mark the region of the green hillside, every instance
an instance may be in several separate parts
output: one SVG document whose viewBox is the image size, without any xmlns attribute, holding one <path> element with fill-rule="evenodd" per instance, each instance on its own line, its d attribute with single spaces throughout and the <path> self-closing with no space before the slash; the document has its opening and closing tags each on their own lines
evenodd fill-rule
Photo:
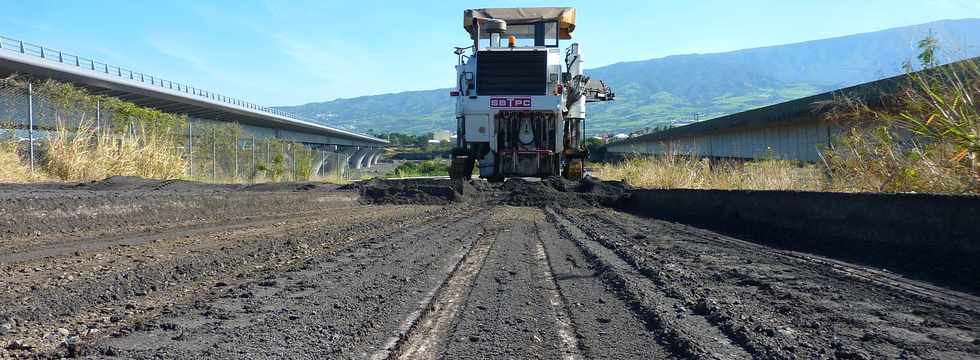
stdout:
<svg viewBox="0 0 980 360">
<path fill-rule="evenodd" d="M 933 32 L 949 55 L 947 61 L 980 55 L 980 19 L 944 20 L 944 21 L 822 40 L 714 54 L 679 55 L 649 60 L 619 63 L 588 70 L 588 75 L 606 81 L 616 93 L 616 102 L 591 105 L 585 131 L 589 134 L 631 131 L 660 124 L 692 122 L 697 113 L 702 120 L 781 102 L 899 74 L 904 61 L 915 56 L 914 42 Z M 448 95 L 450 88 L 370 96 L 280 107 L 284 110 L 315 119 L 329 125 L 357 131 L 421 133 L 454 129 L 453 99 Z"/>
</svg>

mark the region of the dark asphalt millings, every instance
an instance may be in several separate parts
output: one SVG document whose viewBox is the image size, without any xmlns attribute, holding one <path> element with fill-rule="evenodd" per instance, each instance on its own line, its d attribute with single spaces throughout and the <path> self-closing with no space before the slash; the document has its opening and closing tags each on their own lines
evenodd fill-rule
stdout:
<svg viewBox="0 0 980 360">
<path fill-rule="evenodd" d="M 980 357 L 980 302 L 973 296 L 842 261 L 772 248 L 685 225 L 634 216 L 610 208 L 629 196 L 629 188 L 617 183 L 547 179 L 542 181 L 512 180 L 496 184 L 442 180 L 374 181 L 340 188 L 314 183 L 237 186 L 115 178 L 94 184 L 0 185 L 0 278 L 0 358 L 150 358 L 527 359 L 874 359 L 878 358 L 973 359 Z"/>
</svg>

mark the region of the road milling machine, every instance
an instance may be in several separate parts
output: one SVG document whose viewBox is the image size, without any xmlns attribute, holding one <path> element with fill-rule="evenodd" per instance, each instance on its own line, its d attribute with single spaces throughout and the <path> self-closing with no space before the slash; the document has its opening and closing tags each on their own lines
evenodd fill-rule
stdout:
<svg viewBox="0 0 980 360">
<path fill-rule="evenodd" d="M 454 48 L 458 59 L 456 85 L 451 94 L 456 100 L 457 140 L 450 169 L 450 178 L 470 178 L 476 165 L 479 169 L 479 176 L 492 181 L 500 181 L 507 177 L 537 177 L 562 176 L 572 179 L 582 178 L 587 151 L 582 145 L 586 103 L 613 100 L 614 94 L 604 83 L 584 75 L 580 44 L 572 43 L 562 52 L 559 42 L 570 39 L 575 26 L 575 8 L 505 8 L 464 10 L 464 27 L 473 41 L 471 46 Z"/>
</svg>

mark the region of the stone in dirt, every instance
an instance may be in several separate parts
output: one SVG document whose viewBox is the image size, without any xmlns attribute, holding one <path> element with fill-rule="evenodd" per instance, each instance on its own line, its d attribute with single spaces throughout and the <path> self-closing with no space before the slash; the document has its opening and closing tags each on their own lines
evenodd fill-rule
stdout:
<svg viewBox="0 0 980 360">
<path fill-rule="evenodd" d="M 16 351 L 17 350 L 30 350 L 34 347 L 21 340 L 14 340 L 9 342 L 7 346 L 5 348 L 8 350 Z"/>
</svg>

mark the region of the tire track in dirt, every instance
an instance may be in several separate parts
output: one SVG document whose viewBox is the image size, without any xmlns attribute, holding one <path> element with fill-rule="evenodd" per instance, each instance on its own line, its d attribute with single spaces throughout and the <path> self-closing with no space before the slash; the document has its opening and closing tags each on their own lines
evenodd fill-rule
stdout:
<svg viewBox="0 0 980 360">
<path fill-rule="evenodd" d="M 566 299 L 561 294 L 546 252 L 541 235 L 540 221 L 534 221 L 536 242 L 534 243 L 533 256 L 540 269 L 541 280 L 545 285 L 541 288 L 551 307 L 555 321 L 559 339 L 561 340 L 561 358 L 565 360 L 576 360 L 582 358 L 577 338 L 570 316 Z"/>
<path fill-rule="evenodd" d="M 597 359 L 630 359 L 643 358 L 666 359 L 673 357 L 665 341 L 657 336 L 662 336 L 657 329 L 648 327 L 641 319 L 634 315 L 629 306 L 617 297 L 616 293 L 610 290 L 602 278 L 605 267 L 593 265 L 578 247 L 573 239 L 559 235 L 559 229 L 547 219 L 542 219 L 536 222 L 538 236 L 544 246 L 554 281 L 563 299 L 574 330 L 578 345 L 584 358 Z"/>
<path fill-rule="evenodd" d="M 476 238 L 472 229 L 479 226 L 485 217 L 476 211 L 456 209 L 439 217 L 429 217 L 428 221 L 408 223 L 397 231 L 389 231 L 335 253 L 311 258 L 294 266 L 267 272 L 262 276 L 243 281 L 237 286 L 230 283 L 193 303 L 179 308 L 173 313 L 154 320 L 156 326 L 96 344 L 95 350 L 104 355 L 132 357 L 191 357 L 202 356 L 215 358 L 284 357 L 363 358 L 378 350 L 388 337 L 398 332 L 404 316 L 417 308 L 417 304 L 425 294 L 420 289 L 439 285 L 445 278 L 445 271 L 451 264 L 446 254 L 469 248 Z"/>
<path fill-rule="evenodd" d="M 495 239 L 486 235 L 486 228 L 475 233 L 478 238 L 475 244 L 465 251 L 461 251 L 450 258 L 454 268 L 448 270 L 448 278 L 437 287 L 430 290 L 420 304 L 419 310 L 413 311 L 400 327 L 401 331 L 386 344 L 384 350 L 373 355 L 371 359 L 435 359 L 444 341 L 450 327 L 465 300 L 474 279 L 481 269 L 487 254 L 494 243 Z"/>
<path fill-rule="evenodd" d="M 68 255 L 76 252 L 80 253 L 100 250 L 114 246 L 133 246 L 152 242 L 184 237 L 201 237 L 211 233 L 226 232 L 266 227 L 270 227 L 288 220 L 293 222 L 324 217 L 323 209 L 288 213 L 279 213 L 269 216 L 252 216 L 219 223 L 211 223 L 207 222 L 183 226 L 176 226 L 169 228 L 165 233 L 159 230 L 141 231 L 131 233 L 121 232 L 100 236 L 88 236 L 76 237 L 71 234 L 67 235 L 60 241 L 42 243 L 20 252 L 6 252 L 0 255 L 0 264 L 12 265 L 17 263 Z M 346 212 L 361 211 L 367 208 L 363 207 L 338 208 L 330 210 Z"/>
<path fill-rule="evenodd" d="M 204 237 L 202 241 L 180 238 L 173 248 L 166 247 L 173 242 L 156 243 L 149 249 L 132 249 L 142 253 L 154 251 L 175 254 L 174 250 L 187 255 L 170 256 L 151 263 L 139 263 L 134 267 L 123 267 L 95 277 L 82 277 L 64 284 L 33 290 L 27 298 L 10 303 L 15 305 L 3 308 L 0 319 L 15 319 L 18 325 L 16 334 L 7 334 L 22 339 L 39 339 L 31 342 L 41 351 L 51 350 L 63 336 L 50 336 L 58 326 L 73 329 L 76 324 L 83 330 L 70 330 L 71 334 L 86 335 L 94 325 L 100 331 L 96 337 L 105 335 L 158 313 L 171 304 L 183 302 L 198 291 L 209 289 L 220 278 L 230 276 L 247 276 L 297 262 L 303 257 L 327 251 L 415 224 L 420 224 L 434 220 L 433 208 L 394 207 L 387 209 L 368 209 L 363 213 L 352 212 L 342 216 L 295 222 L 293 228 L 277 226 L 224 233 L 216 237 Z M 116 259 L 122 256 L 106 257 Z"/>
<path fill-rule="evenodd" d="M 277 212 L 322 211 L 332 208 L 357 206 L 357 195 L 350 193 L 308 192 L 243 192 L 221 193 L 187 193 L 164 191 L 74 191 L 65 191 L 0 193 L 0 246 L 7 253 L 33 249 L 42 244 L 64 242 L 65 238 L 95 238 L 124 233 L 167 231 L 175 227 L 187 227 L 237 221 L 248 218 L 261 218 Z"/>
<path fill-rule="evenodd" d="M 547 212 L 550 218 L 568 238 L 572 239 L 588 256 L 595 266 L 608 269 L 602 273 L 603 279 L 650 327 L 662 332 L 672 351 L 684 357 L 711 359 L 750 359 L 752 355 L 703 316 L 688 309 L 689 305 L 671 296 L 662 286 L 647 278 L 614 252 L 591 238 L 591 236 L 550 207 Z"/>
<path fill-rule="evenodd" d="M 980 331 L 975 307 L 958 299 L 971 296 L 965 294 L 951 299 L 942 295 L 953 290 L 943 290 L 924 297 L 920 294 L 930 288 L 916 286 L 915 282 L 901 281 L 916 288 L 912 293 L 873 276 L 877 271 L 833 260 L 822 262 L 815 256 L 778 250 L 683 225 L 636 217 L 606 210 L 583 213 L 572 210 L 575 220 L 584 222 L 598 233 L 612 234 L 598 240 L 632 264 L 642 273 L 663 284 L 674 294 L 697 306 L 705 316 L 730 336 L 737 339 L 758 356 L 777 358 L 834 356 L 841 357 L 865 357 L 873 355 L 889 357 L 916 356 L 946 358 L 967 357 L 978 350 L 974 334 Z"/>
<path fill-rule="evenodd" d="M 457 359 L 488 358 L 532 358 L 561 359 L 566 352 L 573 356 L 579 350 L 567 348 L 564 344 L 555 310 L 550 301 L 548 287 L 553 285 L 552 280 L 544 278 L 547 263 L 541 263 L 535 256 L 537 239 L 534 219 L 544 219 L 539 209 L 501 206 L 492 208 L 491 222 L 487 227 L 490 235 L 496 238 L 481 270 L 474 281 L 464 306 L 447 337 L 439 357 Z"/>
<path fill-rule="evenodd" d="M 932 302 L 980 315 L 980 297 L 914 280 L 909 279 L 893 273 L 820 256 L 794 251 L 777 249 L 747 241 L 720 235 L 707 230 L 679 225 L 675 225 L 689 230 L 690 235 L 700 240 L 726 247 L 737 247 L 768 255 L 789 259 L 807 268 L 809 263 L 818 267 L 810 267 L 829 276 L 865 282 L 883 287 L 887 291 L 901 291 L 922 301 Z M 614 216 L 607 212 L 599 212 L 594 215 L 601 221 L 624 230 L 639 227 L 649 227 L 652 220 L 646 220 L 633 216 L 622 216 L 621 212 Z"/>
</svg>

